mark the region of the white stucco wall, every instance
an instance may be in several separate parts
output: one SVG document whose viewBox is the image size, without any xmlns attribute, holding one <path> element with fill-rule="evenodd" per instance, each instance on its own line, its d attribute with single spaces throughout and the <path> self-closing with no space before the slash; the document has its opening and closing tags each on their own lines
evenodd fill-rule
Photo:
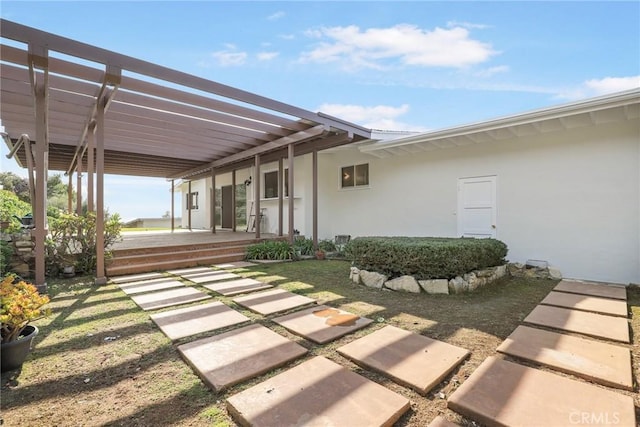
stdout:
<svg viewBox="0 0 640 427">
<path fill-rule="evenodd" d="M 457 236 L 457 183 L 459 178 L 495 175 L 497 179 L 497 237 L 509 246 L 508 260 L 523 262 L 529 259 L 545 260 L 560 269 L 566 277 L 624 283 L 640 283 L 640 150 L 639 125 L 637 120 L 622 124 L 593 126 L 489 143 L 379 159 L 352 149 L 320 155 L 320 237 L 332 237 L 339 234 L 349 234 L 353 237 L 366 235 Z M 340 167 L 365 162 L 369 162 L 370 184 L 369 188 L 340 190 Z"/>
</svg>

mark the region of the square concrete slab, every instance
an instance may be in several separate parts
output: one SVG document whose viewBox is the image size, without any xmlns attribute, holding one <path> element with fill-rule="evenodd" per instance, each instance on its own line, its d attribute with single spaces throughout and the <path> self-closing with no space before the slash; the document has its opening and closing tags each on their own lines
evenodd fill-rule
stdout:
<svg viewBox="0 0 640 427">
<path fill-rule="evenodd" d="M 322 305 L 272 319 L 276 323 L 284 327 L 292 332 L 305 338 L 320 344 L 326 343 L 369 325 L 373 320 L 355 315 L 346 311 Z"/>
<path fill-rule="evenodd" d="M 196 372 L 208 386 L 218 391 L 281 366 L 306 354 L 307 350 L 303 347 L 261 325 L 255 324 L 218 335 L 178 346 L 178 350 L 187 362 Z"/>
<path fill-rule="evenodd" d="M 299 295 L 280 289 L 275 289 L 270 291 L 261 292 L 245 296 L 233 298 L 233 301 L 258 314 L 267 315 L 285 311 L 317 302 L 313 299 Z"/>
<path fill-rule="evenodd" d="M 241 277 L 236 274 L 220 270 L 208 273 L 201 274 L 195 275 L 182 275 L 182 277 L 192 282 L 199 284 L 217 281 L 227 280 Z"/>
<path fill-rule="evenodd" d="M 595 337 L 628 343 L 630 342 L 629 329 L 627 319 L 575 310 L 543 305 L 538 305 L 524 320 L 525 323 L 534 324 Z"/>
<path fill-rule="evenodd" d="M 217 282 L 212 284 L 202 285 L 206 288 L 225 296 L 231 296 L 244 293 L 248 293 L 260 290 L 272 288 L 272 285 L 267 284 L 250 278 L 241 278 L 243 279 Z"/>
<path fill-rule="evenodd" d="M 161 290 L 185 286 L 185 284 L 177 280 L 170 278 L 164 277 L 159 279 L 134 282 L 122 284 L 118 286 L 127 294 L 130 295 Z"/>
<path fill-rule="evenodd" d="M 597 341 L 585 339 L 523 326 L 519 326 L 498 348 L 497 351 L 528 360 L 605 385 L 629 390 L 633 390 L 631 355 L 629 349 L 622 347 Z"/>
<path fill-rule="evenodd" d="M 408 331 L 391 326 L 386 327 L 337 349 L 338 352 L 358 364 L 370 368 L 387 376 L 399 383 L 409 387 L 424 395 L 437 384 L 462 361 L 469 354 L 467 350 Z"/>
<path fill-rule="evenodd" d="M 166 277 L 162 273 L 156 272 L 146 273 L 130 275 L 114 277 L 109 279 L 113 283 L 118 284 L 130 282 L 162 278 Z"/>
<path fill-rule="evenodd" d="M 615 299 L 626 300 L 626 288 L 623 286 L 591 283 L 578 281 L 562 280 L 558 284 L 554 289 L 556 291 L 581 294 Z"/>
<path fill-rule="evenodd" d="M 541 304 L 556 306 L 610 315 L 623 317 L 627 318 L 627 301 L 606 298 L 596 297 L 585 295 L 562 292 L 555 292 L 551 291 L 541 302 Z"/>
<path fill-rule="evenodd" d="M 488 426 L 516 426 L 529 427 L 585 425 L 612 425 L 630 427 L 635 426 L 635 411 L 632 397 L 596 386 L 540 370 L 520 365 L 489 356 L 472 374 L 448 399 L 448 407 L 463 415 Z"/>
<path fill-rule="evenodd" d="M 132 300 L 145 311 L 189 303 L 211 298 L 210 296 L 203 292 L 189 287 L 182 287 L 169 290 L 135 295 L 132 296 Z"/>
<path fill-rule="evenodd" d="M 229 263 L 222 264 L 218 264 L 214 265 L 214 267 L 222 269 L 232 269 L 249 267 L 256 266 L 257 264 L 245 261 L 238 261 Z"/>
<path fill-rule="evenodd" d="M 189 267 L 189 268 L 169 270 L 168 273 L 169 273 L 180 276 L 185 275 L 208 273 L 216 270 L 209 267 Z"/>
<path fill-rule="evenodd" d="M 227 399 L 227 409 L 239 425 L 259 427 L 290 426 L 348 426 L 353 427 L 390 426 L 402 416 L 410 407 L 409 400 L 323 357 L 318 356 L 237 394 Z"/>
<path fill-rule="evenodd" d="M 250 319 L 220 302 L 210 303 L 168 311 L 151 315 L 150 317 L 156 324 L 170 339 L 174 340 L 204 332 L 211 331 L 233 325 L 237 325 L 249 321 Z"/>
</svg>

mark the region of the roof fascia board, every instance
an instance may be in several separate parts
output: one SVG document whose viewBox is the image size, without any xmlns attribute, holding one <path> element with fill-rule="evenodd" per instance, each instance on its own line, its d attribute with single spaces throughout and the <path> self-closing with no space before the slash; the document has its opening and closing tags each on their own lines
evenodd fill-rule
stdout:
<svg viewBox="0 0 640 427">
<path fill-rule="evenodd" d="M 361 147 L 359 151 L 368 152 L 386 149 L 414 143 L 426 142 L 438 139 L 464 136 L 475 133 L 486 132 L 509 127 L 528 124 L 580 114 L 598 111 L 633 104 L 640 103 L 640 89 L 632 89 L 632 90 L 562 105 L 550 107 L 533 111 L 467 125 L 458 126 L 389 141 L 378 141 L 373 144 Z"/>
</svg>

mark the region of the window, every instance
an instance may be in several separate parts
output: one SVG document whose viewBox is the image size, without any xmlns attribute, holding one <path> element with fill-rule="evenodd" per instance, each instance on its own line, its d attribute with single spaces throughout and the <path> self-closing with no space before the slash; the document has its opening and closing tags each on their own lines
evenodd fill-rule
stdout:
<svg viewBox="0 0 640 427">
<path fill-rule="evenodd" d="M 342 167 L 342 171 L 341 178 L 342 188 L 351 188 L 361 186 L 369 186 L 369 164 L 361 164 L 359 165 Z"/>
<path fill-rule="evenodd" d="M 272 198 L 276 198 L 279 196 L 278 187 L 278 171 L 273 171 L 264 173 L 264 198 L 267 199 Z M 284 196 L 288 198 L 288 169 L 284 169 L 284 180 L 283 184 L 284 188 Z"/>
<path fill-rule="evenodd" d="M 198 208 L 198 192 L 193 192 L 187 195 L 187 209 L 190 210 L 197 210 Z"/>
</svg>

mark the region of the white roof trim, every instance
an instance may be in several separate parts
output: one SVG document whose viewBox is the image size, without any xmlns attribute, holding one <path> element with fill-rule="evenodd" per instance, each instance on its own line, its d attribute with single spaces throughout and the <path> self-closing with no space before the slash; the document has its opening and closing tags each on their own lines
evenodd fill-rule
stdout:
<svg viewBox="0 0 640 427">
<path fill-rule="evenodd" d="M 453 139 L 466 140 L 471 140 L 475 143 L 491 140 L 503 139 L 498 135 L 505 134 L 518 135 L 514 127 L 527 125 L 534 127 L 536 132 L 543 132 L 542 122 L 562 121 L 569 117 L 581 114 L 589 114 L 604 110 L 628 106 L 634 104 L 640 104 L 640 88 L 561 105 L 475 123 L 428 132 L 403 138 L 388 140 L 380 140 L 368 145 L 359 146 L 360 151 L 383 157 L 387 157 L 376 151 L 385 150 L 387 154 L 396 154 L 398 150 L 392 150 L 407 145 L 428 143 L 433 148 L 444 148 L 455 145 L 469 145 L 465 143 L 456 143 Z M 445 145 L 434 141 L 450 140 Z M 630 116 L 635 117 L 638 113 L 634 113 Z M 560 125 L 564 126 L 564 122 Z"/>
</svg>

